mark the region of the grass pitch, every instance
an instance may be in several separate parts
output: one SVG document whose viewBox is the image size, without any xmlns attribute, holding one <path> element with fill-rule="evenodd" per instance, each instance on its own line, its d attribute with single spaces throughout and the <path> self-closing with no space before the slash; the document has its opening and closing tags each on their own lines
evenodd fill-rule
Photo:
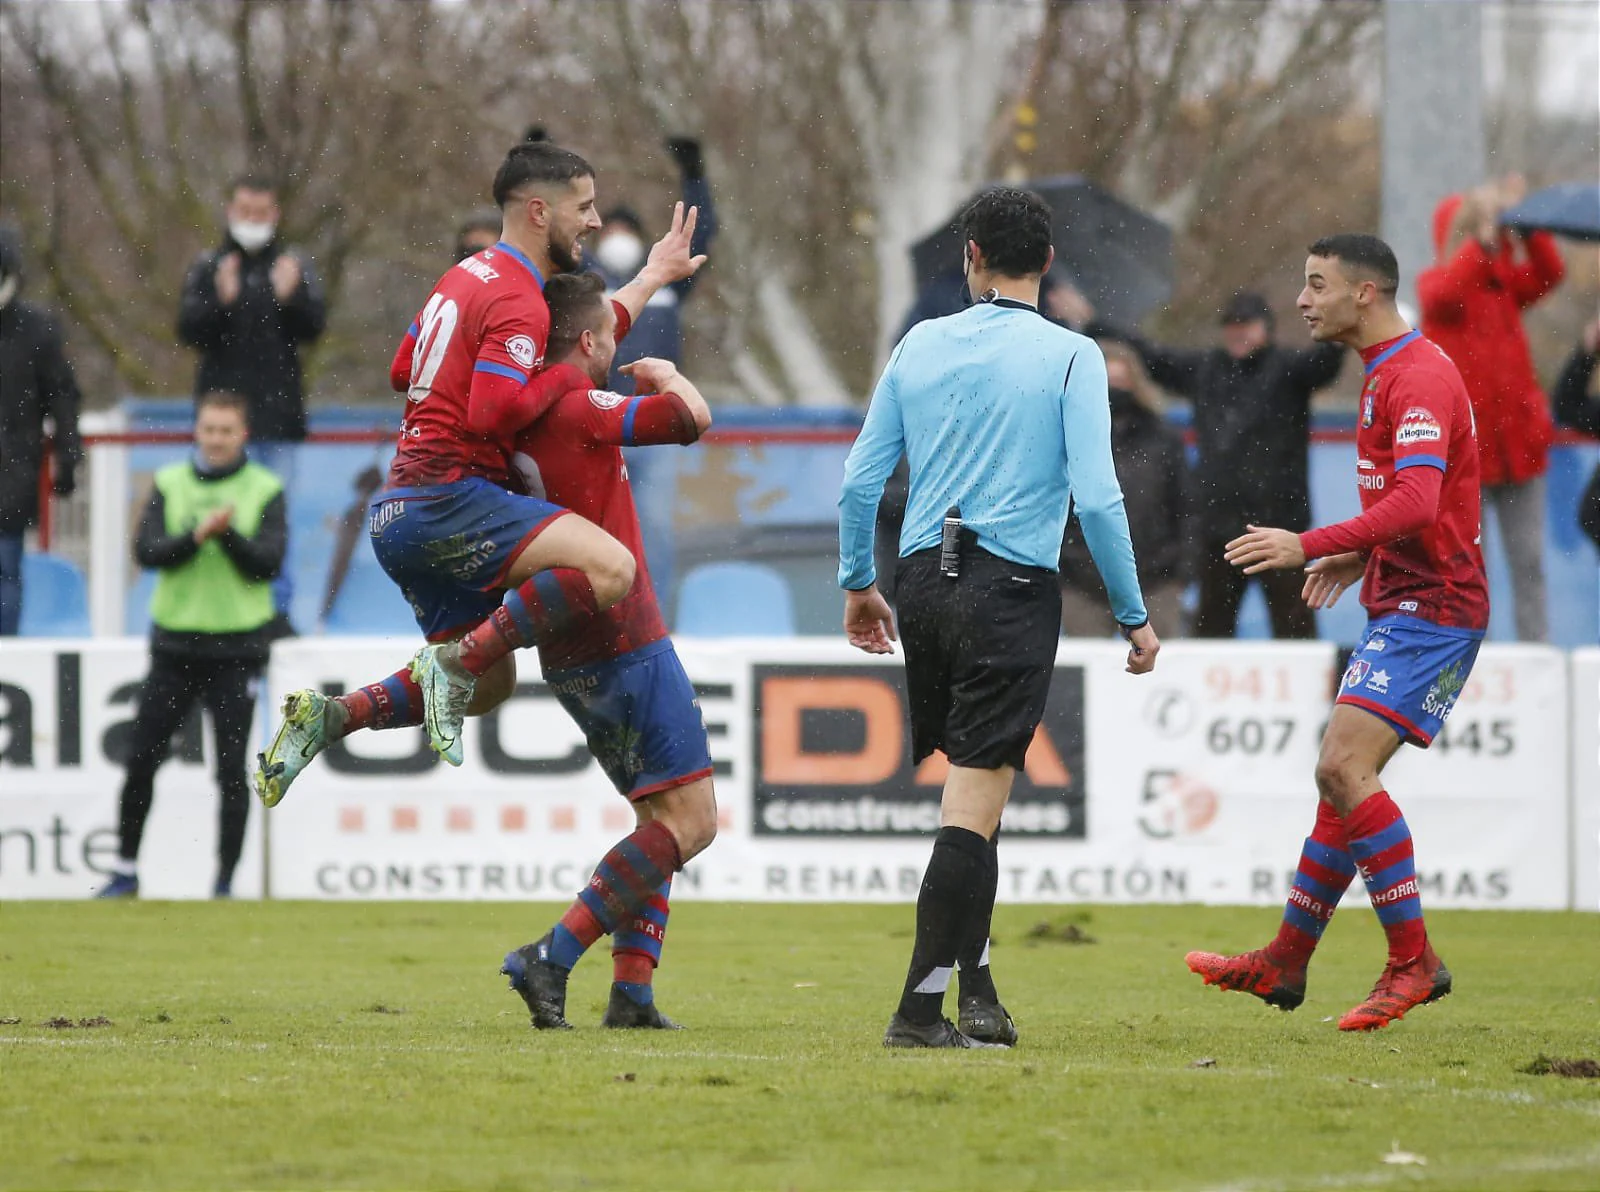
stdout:
<svg viewBox="0 0 1600 1192">
<path fill-rule="evenodd" d="M 4 1188 L 639 1188 L 643 1189 L 1378 1188 L 1586 1189 L 1600 1186 L 1600 1081 L 1520 1072 L 1540 1056 L 1600 1059 L 1600 918 L 1575 914 L 1435 913 L 1429 923 L 1459 992 L 1379 1034 L 1341 1035 L 1331 1019 L 1364 996 L 1382 963 L 1382 937 L 1370 912 L 1355 905 L 1336 918 L 1315 966 L 1307 1005 L 1285 1016 L 1246 996 L 1203 988 L 1181 963 L 1187 948 L 1243 949 L 1267 939 L 1277 919 L 1269 909 L 1000 907 L 996 915 L 995 975 L 1023 1035 L 1014 1052 L 888 1053 L 878 1045 L 909 956 L 912 907 L 705 905 L 677 906 L 657 987 L 662 1007 L 691 1028 L 678 1034 L 600 1031 L 610 958 L 592 953 L 573 977 L 570 1034 L 535 1033 L 496 969 L 503 952 L 541 933 L 559 908 L 521 904 L 9 904 L 0 909 L 0 1180 Z M 1074 922 L 1094 943 L 1028 942 L 1039 921 Z"/>
</svg>

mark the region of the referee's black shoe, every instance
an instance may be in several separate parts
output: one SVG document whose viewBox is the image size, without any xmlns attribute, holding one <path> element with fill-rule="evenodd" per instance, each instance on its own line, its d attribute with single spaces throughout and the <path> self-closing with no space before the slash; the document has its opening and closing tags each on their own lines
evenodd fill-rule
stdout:
<svg viewBox="0 0 1600 1192">
<path fill-rule="evenodd" d="M 948 1019 L 942 1018 L 928 1026 L 919 1026 L 909 1022 L 897 1013 L 892 1017 L 884 1035 L 883 1044 L 886 1048 L 944 1048 L 967 1049 L 996 1048 L 1003 1045 L 976 1040 L 960 1032 Z"/>
<path fill-rule="evenodd" d="M 975 1041 L 1009 1047 L 1014 1046 L 1018 1040 L 1018 1032 L 1011 1017 L 1002 1004 L 995 1002 L 986 1002 L 974 997 L 960 999 L 959 1014 L 959 1031 Z"/>
</svg>

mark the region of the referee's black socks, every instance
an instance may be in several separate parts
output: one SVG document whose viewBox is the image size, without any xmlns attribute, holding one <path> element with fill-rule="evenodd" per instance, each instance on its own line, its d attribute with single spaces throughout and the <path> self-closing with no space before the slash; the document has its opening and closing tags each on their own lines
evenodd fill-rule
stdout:
<svg viewBox="0 0 1600 1192">
<path fill-rule="evenodd" d="M 932 1025 L 942 1017 L 943 1001 L 958 954 L 974 925 L 974 917 L 987 887 L 993 853 L 990 842 L 981 835 L 960 827 L 943 827 L 938 832 L 919 895 L 914 950 L 898 1012 L 905 1021 L 921 1026 Z"/>
<path fill-rule="evenodd" d="M 980 888 L 978 901 L 973 911 L 970 926 L 957 953 L 959 976 L 959 995 L 961 999 L 974 998 L 987 1004 L 998 1004 L 999 998 L 990 970 L 989 949 L 993 910 L 998 888 L 998 866 L 997 845 L 999 829 L 988 840 L 988 860 L 984 883 Z"/>
</svg>

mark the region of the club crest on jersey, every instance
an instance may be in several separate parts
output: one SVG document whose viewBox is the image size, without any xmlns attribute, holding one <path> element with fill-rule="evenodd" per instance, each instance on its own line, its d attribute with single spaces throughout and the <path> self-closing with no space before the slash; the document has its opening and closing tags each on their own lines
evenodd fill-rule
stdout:
<svg viewBox="0 0 1600 1192">
<path fill-rule="evenodd" d="M 1378 377 L 1373 377 L 1368 382 L 1363 392 L 1360 425 L 1364 428 L 1370 427 L 1373 421 L 1376 391 L 1378 387 Z"/>
<path fill-rule="evenodd" d="M 1443 439 L 1442 429 L 1430 410 L 1419 407 L 1415 407 L 1406 411 L 1395 430 L 1395 446 L 1403 446 L 1427 442 L 1437 442 Z"/>
<path fill-rule="evenodd" d="M 1359 687 L 1370 671 L 1370 663 L 1365 660 L 1358 659 L 1351 662 L 1345 674 L 1344 685 L 1353 689 Z"/>
<path fill-rule="evenodd" d="M 627 396 L 607 390 L 591 389 L 589 393 L 589 399 L 594 406 L 603 410 L 613 409 L 628 400 Z"/>
<path fill-rule="evenodd" d="M 525 369 L 530 369 L 534 366 L 537 354 L 533 340 L 527 335 L 518 335 L 509 339 L 506 344 L 506 350 L 515 362 Z"/>
</svg>

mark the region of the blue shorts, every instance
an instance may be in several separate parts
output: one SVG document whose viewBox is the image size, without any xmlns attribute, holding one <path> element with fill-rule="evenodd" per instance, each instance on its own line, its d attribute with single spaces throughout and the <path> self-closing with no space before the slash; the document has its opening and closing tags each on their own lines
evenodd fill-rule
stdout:
<svg viewBox="0 0 1600 1192">
<path fill-rule="evenodd" d="M 448 640 L 484 620 L 499 605 L 507 571 L 526 546 L 566 509 L 540 499 L 512 493 L 485 479 L 474 477 L 448 484 L 384 489 L 369 504 L 369 535 L 380 566 L 401 589 L 428 641 Z"/>
<path fill-rule="evenodd" d="M 1469 676 L 1482 641 L 1482 632 L 1438 625 L 1405 615 L 1389 615 L 1370 622 L 1364 637 L 1351 655 L 1336 702 L 1359 707 L 1387 721 L 1404 740 L 1427 748 L 1445 722 Z"/>
<path fill-rule="evenodd" d="M 694 690 L 668 638 L 612 660 L 544 674 L 544 679 L 585 736 L 589 748 L 617 790 L 632 801 L 712 775 L 707 734 Z"/>
</svg>

